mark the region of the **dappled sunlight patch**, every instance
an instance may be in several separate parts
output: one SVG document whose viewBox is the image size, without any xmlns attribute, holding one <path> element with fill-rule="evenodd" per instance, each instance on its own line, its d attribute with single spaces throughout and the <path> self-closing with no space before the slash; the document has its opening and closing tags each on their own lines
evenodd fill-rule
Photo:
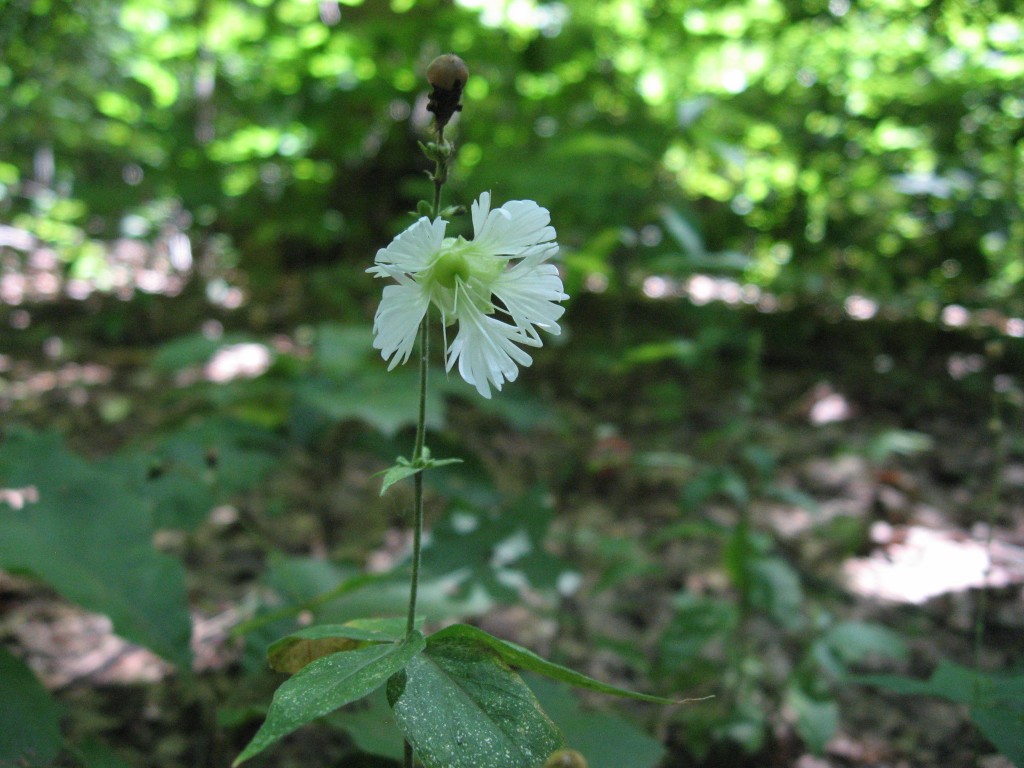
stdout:
<svg viewBox="0 0 1024 768">
<path fill-rule="evenodd" d="M 87 388 L 111 384 L 114 374 L 110 367 L 95 363 L 67 363 L 54 370 L 32 370 L 27 363 L 15 362 L 5 366 L 10 372 L 0 387 L 0 412 L 10 409 L 12 403 L 39 397 L 55 391 L 67 391 L 73 403 L 81 404 L 89 399 Z"/>
<path fill-rule="evenodd" d="M 847 297 L 844 302 L 844 309 L 849 317 L 856 320 L 870 320 L 878 314 L 879 306 L 877 302 L 869 298 L 855 294 Z"/>
<path fill-rule="evenodd" d="M 931 529 L 919 525 L 894 526 L 878 522 L 871 527 L 871 537 L 879 546 L 870 556 L 846 560 L 842 568 L 848 589 L 861 596 L 899 603 L 920 604 L 944 594 L 978 588 L 994 588 L 1024 583 L 1024 549 L 1001 542 L 989 548 L 981 541 L 961 531 Z"/>
<path fill-rule="evenodd" d="M 26 649 L 26 661 L 47 688 L 56 690 L 79 684 L 100 685 L 130 685 L 159 682 L 174 672 L 174 666 L 146 648 L 128 641 L 116 634 L 109 618 L 60 601 L 47 598 L 33 598 L 9 608 L 0 621 L 0 630 L 16 639 L 19 648 Z M 191 644 L 194 672 L 206 672 L 222 669 L 238 657 L 237 643 L 230 638 L 230 631 L 244 617 L 240 608 L 229 608 L 219 613 L 211 615 L 194 614 Z"/>
<path fill-rule="evenodd" d="M 154 653 L 114 635 L 110 618 L 62 603 L 46 600 L 30 600 L 22 606 L 16 606 L 7 613 L 1 626 L 18 640 L 18 647 L 28 650 L 27 662 L 48 689 L 59 689 L 85 681 L 95 684 L 155 683 L 167 676 L 174 667 Z"/>
<path fill-rule="evenodd" d="M 131 237 L 121 237 L 108 242 L 79 243 L 79 251 L 72 258 L 48 247 L 29 232 L 6 226 L 0 236 L 0 302 L 13 306 L 29 303 L 54 301 L 64 297 L 82 301 L 97 293 L 112 294 L 123 300 L 130 300 L 136 292 L 174 296 L 180 294 L 193 273 L 193 257 L 191 241 L 184 232 L 176 229 L 161 234 L 152 242 Z"/>
<path fill-rule="evenodd" d="M 266 346 L 258 343 L 241 343 L 221 347 L 214 354 L 204 367 L 204 375 L 207 380 L 216 383 L 225 383 L 234 380 L 256 378 L 266 373 L 273 361 L 272 351 Z"/>
<path fill-rule="evenodd" d="M 4 488 L 0 487 L 0 504 L 4 504 L 14 510 L 22 510 L 29 504 L 37 503 L 39 499 L 38 489 L 34 486 L 27 486 L 19 488 Z"/>
</svg>

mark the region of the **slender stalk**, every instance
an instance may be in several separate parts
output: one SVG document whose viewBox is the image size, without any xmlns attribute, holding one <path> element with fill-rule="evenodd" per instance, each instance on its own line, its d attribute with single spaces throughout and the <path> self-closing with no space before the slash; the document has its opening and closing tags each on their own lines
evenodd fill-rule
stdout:
<svg viewBox="0 0 1024 768">
<path fill-rule="evenodd" d="M 421 553 L 423 522 L 423 470 L 414 474 L 414 509 L 412 569 L 406 631 L 407 636 L 411 635 L 415 627 L 415 621 Z M 414 464 L 423 458 L 425 438 L 425 420 L 428 360 L 429 356 L 429 327 L 428 318 L 424 317 L 420 329 L 420 386 L 417 428 L 413 458 Z"/>
<path fill-rule="evenodd" d="M 442 159 L 436 160 L 435 171 L 432 177 L 434 182 L 434 193 L 432 205 L 432 216 L 436 218 L 440 213 L 441 194 L 442 188 L 447 179 L 447 161 Z M 443 125 L 438 128 L 438 145 L 443 146 L 445 142 Z"/>
<path fill-rule="evenodd" d="M 415 618 L 417 602 L 421 555 L 423 520 L 423 470 L 414 474 L 414 510 L 412 566 L 406 632 L 407 636 L 411 635 L 415 627 Z M 419 399 L 417 429 L 412 460 L 414 464 L 424 459 L 425 444 L 426 398 L 427 394 L 429 351 L 429 312 L 421 322 L 419 338 L 420 355 L 419 380 Z M 432 216 L 436 218 L 440 212 L 441 191 L 447 177 L 447 160 L 442 158 L 436 160 L 435 170 L 432 176 L 434 183 L 434 195 L 432 207 Z M 443 140 L 443 127 L 439 132 L 439 139 Z"/>
<path fill-rule="evenodd" d="M 406 630 L 406 636 L 410 637 L 415 628 L 424 516 L 423 499 L 423 469 L 414 475 L 414 510 L 412 566 Z M 420 355 L 419 380 L 419 397 L 417 427 L 412 460 L 414 464 L 422 460 L 425 453 L 426 409 L 429 353 L 429 312 L 421 322 L 419 338 Z M 437 218 L 440 214 L 442 188 L 447 179 L 447 159 L 437 159 L 432 177 L 434 184 L 434 192 L 432 204 L 432 217 Z M 403 768 L 414 768 L 414 750 L 407 740 L 404 746 Z M 438 128 L 439 143 L 443 143 L 443 125 Z"/>
</svg>

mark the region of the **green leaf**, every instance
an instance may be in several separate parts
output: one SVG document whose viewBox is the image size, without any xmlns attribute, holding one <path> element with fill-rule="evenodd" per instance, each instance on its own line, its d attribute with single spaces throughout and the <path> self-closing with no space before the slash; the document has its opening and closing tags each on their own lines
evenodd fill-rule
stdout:
<svg viewBox="0 0 1024 768">
<path fill-rule="evenodd" d="M 627 720 L 612 714 L 583 708 L 567 687 L 547 679 L 531 677 L 528 681 L 545 710 L 563 732 L 567 745 L 584 755 L 590 768 L 652 768 L 660 762 L 666 751 L 658 740 L 645 733 Z"/>
<path fill-rule="evenodd" d="M 399 618 L 386 619 L 358 619 L 342 624 L 328 624 L 309 627 L 289 635 L 271 644 L 267 651 L 268 660 L 271 668 L 278 672 L 295 673 L 316 659 L 336 652 L 350 650 L 372 643 L 396 642 L 404 636 L 406 620 Z"/>
<path fill-rule="evenodd" d="M 387 371 L 379 366 L 341 379 L 333 379 L 325 377 L 304 379 L 296 388 L 300 401 L 332 419 L 340 421 L 352 419 L 361 421 L 377 429 L 386 436 L 392 436 L 405 426 L 416 426 L 416 398 L 419 384 L 418 373 L 412 370 L 402 369 Z M 427 396 L 426 427 L 436 431 L 443 426 L 444 401 L 436 388 L 430 388 Z"/>
<path fill-rule="evenodd" d="M 627 690 L 601 682 L 573 670 L 546 660 L 531 651 L 516 644 L 495 637 L 476 627 L 460 624 L 456 624 L 448 627 L 431 636 L 432 641 L 454 641 L 474 643 L 489 648 L 507 664 L 582 688 L 610 695 L 661 704 L 677 704 L 682 702 Z"/>
<path fill-rule="evenodd" d="M 855 664 L 873 656 L 895 659 L 904 659 L 907 654 L 906 644 L 898 634 L 880 625 L 857 621 L 847 621 L 836 625 L 827 632 L 823 639 L 834 656 L 843 664 Z"/>
<path fill-rule="evenodd" d="M 540 708 L 533 693 L 520 677 L 509 669 L 492 649 L 470 637 L 441 632 L 430 637 L 424 653 L 412 659 L 405 668 L 388 682 L 388 698 L 400 728 L 426 768 L 538 768 L 547 756 L 563 744 L 561 734 Z"/>
<path fill-rule="evenodd" d="M 393 675 L 401 670 L 425 648 L 424 637 L 417 631 L 408 639 L 396 644 L 381 644 L 332 654 L 313 661 L 279 687 L 275 693 L 265 721 L 251 741 L 234 762 L 235 767 L 298 728 L 346 704 L 360 699 L 380 687 Z"/>
<path fill-rule="evenodd" d="M 384 475 L 380 493 L 382 497 L 393 484 L 427 469 L 459 463 L 463 463 L 461 459 L 456 458 L 444 459 L 434 459 L 430 458 L 426 448 L 424 448 L 425 455 L 421 459 L 413 461 L 400 457 L 396 460 L 396 464 L 380 473 Z"/>
<path fill-rule="evenodd" d="M 458 574 L 458 583 L 467 595 L 473 591 L 482 591 L 494 599 L 509 602 L 517 601 L 523 585 L 535 590 L 554 589 L 560 575 L 573 569 L 547 551 L 544 544 L 554 511 L 540 492 L 529 492 L 519 499 L 511 507 L 500 512 L 478 509 L 462 504 L 454 505 L 446 516 L 433 527 L 430 541 L 423 551 L 423 570 L 433 576 L 447 577 L 450 584 L 454 574 Z"/>
<path fill-rule="evenodd" d="M 1024 739 L 1020 738 L 1024 731 L 1024 707 L 1019 699 L 1015 706 L 1001 708 L 996 706 L 972 707 L 969 711 L 972 720 L 984 736 L 1005 756 L 1016 766 L 1024 766 Z"/>
<path fill-rule="evenodd" d="M 663 675 L 676 674 L 693 663 L 712 639 L 724 637 L 735 629 L 739 620 L 739 613 L 735 604 L 719 599 L 698 596 L 688 592 L 681 592 L 674 601 L 675 613 L 673 619 L 661 636 L 658 668 Z"/>
<path fill-rule="evenodd" d="M 1024 674 L 1004 672 L 983 672 L 960 666 L 943 660 L 926 682 L 895 675 L 873 675 L 851 676 L 846 679 L 851 682 L 881 687 L 901 694 L 935 696 L 957 703 L 968 705 L 971 718 L 985 737 L 1016 765 L 1024 765 L 1024 742 L 1019 738 L 1024 729 Z"/>
<path fill-rule="evenodd" d="M 812 696 L 797 684 L 792 684 L 786 692 L 786 704 L 795 712 L 797 720 L 796 725 L 797 732 L 808 748 L 819 755 L 838 728 L 839 712 L 837 703 L 831 699 L 823 699 Z"/>
<path fill-rule="evenodd" d="M 333 323 L 324 323 L 316 327 L 316 336 L 314 351 L 317 367 L 334 378 L 343 379 L 358 373 L 375 353 L 372 346 L 373 334 L 371 325 L 349 325 Z"/>
<path fill-rule="evenodd" d="M 264 480 L 277 465 L 284 443 L 271 429 L 229 417 L 212 417 L 188 424 L 171 433 L 161 436 L 149 451 L 140 450 L 140 445 L 132 445 L 106 462 L 104 466 L 112 472 L 128 470 L 133 473 L 139 493 L 155 505 L 155 527 L 192 530 L 205 520 L 214 506 Z"/>
<path fill-rule="evenodd" d="M 912 456 L 931 449 L 934 443 L 933 438 L 928 434 L 907 430 L 887 430 L 872 438 L 866 447 L 865 453 L 872 462 L 881 463 L 887 460 L 893 455 L 904 456 Z"/>
<path fill-rule="evenodd" d="M 404 753 L 404 738 L 396 723 L 394 714 L 387 700 L 385 691 L 383 687 L 361 700 L 327 716 L 324 721 L 331 727 L 345 731 L 359 750 L 366 753 L 389 758 L 396 761 L 401 761 Z"/>
<path fill-rule="evenodd" d="M 660 210 L 661 219 L 668 233 L 687 254 L 693 256 L 704 256 L 706 250 L 702 236 L 691 222 L 677 211 L 669 206 L 665 205 Z"/>
<path fill-rule="evenodd" d="M 153 506 L 117 473 L 88 463 L 65 449 L 58 435 L 11 430 L 0 445 L 0 487 L 33 488 L 38 501 L 28 501 L 22 509 L 0 504 L 0 568 L 31 574 L 51 585 L 67 598 L 86 608 L 109 616 L 117 633 L 152 650 L 186 669 L 190 663 L 191 624 L 181 563 L 153 550 Z"/>
<path fill-rule="evenodd" d="M 61 748 L 62 742 L 59 725 L 60 717 L 60 708 L 26 665 L 0 645 L 0 765 L 47 765 L 56 757 Z"/>
<path fill-rule="evenodd" d="M 212 339 L 200 334 L 192 334 L 172 340 L 162 345 L 150 361 L 151 367 L 159 371 L 172 372 L 188 367 L 204 365 L 219 349 L 237 344 L 250 343 L 260 343 L 260 340 L 252 336 L 243 334 L 228 334 L 222 337 Z"/>
<path fill-rule="evenodd" d="M 803 621 L 802 609 L 803 597 L 799 574 L 782 558 L 772 556 L 756 558 L 749 564 L 750 592 L 751 604 L 762 611 L 781 626 L 790 629 L 798 629 Z"/>
<path fill-rule="evenodd" d="M 112 748 L 94 738 L 87 738 L 73 745 L 67 745 L 69 750 L 77 757 L 80 765 L 89 768 L 132 768 Z"/>
</svg>

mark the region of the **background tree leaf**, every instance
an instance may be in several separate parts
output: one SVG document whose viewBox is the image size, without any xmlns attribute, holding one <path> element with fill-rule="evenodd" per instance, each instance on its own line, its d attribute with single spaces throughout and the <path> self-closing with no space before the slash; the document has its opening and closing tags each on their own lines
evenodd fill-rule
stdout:
<svg viewBox="0 0 1024 768">
<path fill-rule="evenodd" d="M 35 575 L 81 607 L 110 616 L 116 633 L 145 646 L 184 668 L 189 668 L 191 624 L 185 591 L 184 570 L 179 562 L 153 550 L 153 506 L 117 474 L 92 465 L 66 450 L 58 436 L 12 429 L 0 444 L 0 487 L 33 487 L 39 499 L 17 510 L 0 504 L 0 568 Z"/>
<path fill-rule="evenodd" d="M 0 765 L 46 765 L 57 756 L 63 742 L 60 731 L 60 708 L 26 665 L 0 645 Z"/>
</svg>

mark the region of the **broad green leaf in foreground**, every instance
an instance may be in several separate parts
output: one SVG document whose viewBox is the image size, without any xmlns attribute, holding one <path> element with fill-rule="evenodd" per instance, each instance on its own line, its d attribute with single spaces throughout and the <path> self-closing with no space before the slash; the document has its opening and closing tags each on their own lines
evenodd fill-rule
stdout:
<svg viewBox="0 0 1024 768">
<path fill-rule="evenodd" d="M 351 702 L 361 699 L 382 685 L 393 675 L 402 669 L 423 650 L 425 643 L 423 636 L 415 631 L 408 639 L 398 643 L 381 644 L 331 654 L 313 661 L 279 687 L 275 693 L 265 721 L 252 740 L 234 762 L 235 766 L 261 752 L 269 746 L 298 728 Z"/>
<path fill-rule="evenodd" d="M 59 725 L 60 719 L 59 707 L 25 664 L 0 646 L 0 766 L 33 765 L 48 765 L 60 750 L 62 742 Z"/>
<path fill-rule="evenodd" d="M 562 735 L 540 708 L 531 690 L 491 649 L 471 638 L 438 634 L 430 637 L 425 652 L 411 660 L 405 669 L 388 682 L 388 698 L 400 728 L 426 768 L 538 768 L 551 752 L 562 746 Z"/>
<path fill-rule="evenodd" d="M 606 694 L 666 705 L 684 702 L 631 691 L 601 682 L 573 670 L 546 660 L 525 648 L 515 644 L 495 637 L 474 626 L 457 624 L 449 627 L 431 636 L 430 643 L 456 642 L 471 643 L 488 648 L 507 664 L 582 688 Z"/>
<path fill-rule="evenodd" d="M 108 615 L 117 634 L 147 647 L 181 666 L 189 666 L 191 624 L 181 563 L 153 549 L 153 506 L 119 475 L 89 463 L 65 449 L 59 436 L 11 429 L 0 444 L 0 488 L 31 489 L 25 493 L 25 503 L 17 508 L 0 502 L 0 568 L 33 575 L 54 587 L 65 597 L 87 609 Z"/>
</svg>

